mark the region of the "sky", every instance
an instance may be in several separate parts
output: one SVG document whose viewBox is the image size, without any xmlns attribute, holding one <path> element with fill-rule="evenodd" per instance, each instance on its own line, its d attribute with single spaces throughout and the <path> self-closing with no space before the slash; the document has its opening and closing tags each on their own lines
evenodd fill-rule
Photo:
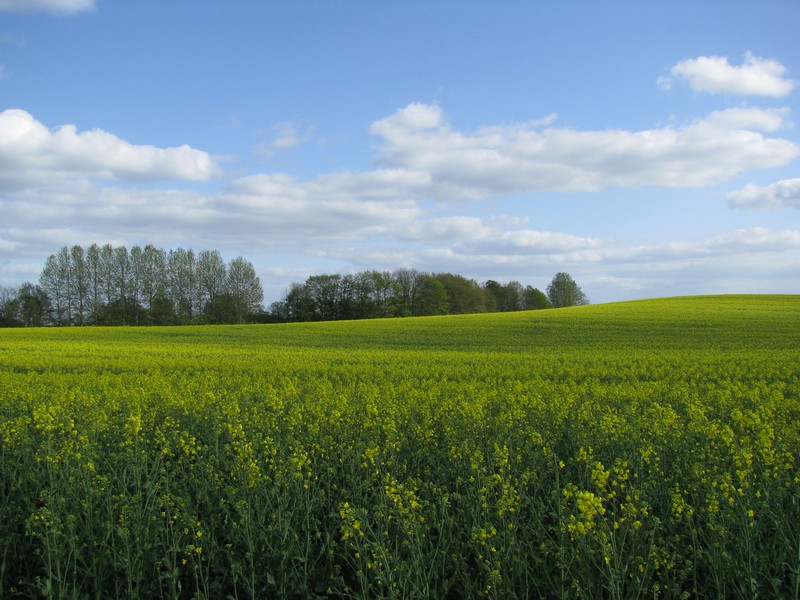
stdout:
<svg viewBox="0 0 800 600">
<path fill-rule="evenodd" d="M 37 281 L 46 258 L 64 246 L 102 244 L 219 250 L 226 260 L 242 255 L 254 265 L 265 291 L 264 306 L 281 299 L 290 285 L 313 275 L 404 268 L 460 274 L 478 281 L 520 282 L 544 290 L 556 272 L 569 272 L 592 303 L 695 294 L 800 293 L 800 44 L 797 40 L 800 5 L 796 0 L 619 1 L 481 0 L 0 0 L 0 287 Z"/>
</svg>

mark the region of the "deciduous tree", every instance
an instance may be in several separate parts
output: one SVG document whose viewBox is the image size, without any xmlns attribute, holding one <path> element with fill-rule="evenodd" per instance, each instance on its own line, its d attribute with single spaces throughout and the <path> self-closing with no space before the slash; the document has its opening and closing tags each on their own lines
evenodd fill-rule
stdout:
<svg viewBox="0 0 800 600">
<path fill-rule="evenodd" d="M 547 289 L 547 295 L 554 308 L 557 308 L 584 305 L 590 302 L 578 285 L 569 274 L 562 272 L 558 272 L 553 278 Z"/>
<path fill-rule="evenodd" d="M 263 297 L 263 290 L 259 279 L 252 264 L 240 256 L 231 260 L 228 266 L 226 291 L 231 297 L 236 321 L 240 323 L 244 322 L 250 314 L 259 311 Z"/>
</svg>

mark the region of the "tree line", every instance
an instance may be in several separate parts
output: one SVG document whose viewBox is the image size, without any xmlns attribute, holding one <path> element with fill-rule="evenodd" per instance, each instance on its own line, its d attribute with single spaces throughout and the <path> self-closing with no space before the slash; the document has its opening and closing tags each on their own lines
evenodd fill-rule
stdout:
<svg viewBox="0 0 800 600">
<path fill-rule="evenodd" d="M 430 273 L 407 269 L 309 276 L 304 283 L 292 283 L 283 298 L 264 310 L 261 284 L 252 264 L 240 256 L 226 264 L 217 250 L 172 249 L 168 251 L 151 245 L 131 247 L 93 244 L 85 249 L 79 245 L 64 247 L 47 258 L 37 284 L 25 283 L 18 288 L 0 288 L 0 326 L 163 325 L 319 321 L 529 310 L 587 304 L 588 300 L 574 280 L 567 273 L 558 273 L 544 292 L 516 281 L 503 284 L 491 279 L 483 283 L 453 273 Z"/>
<path fill-rule="evenodd" d="M 504 284 L 491 280 L 482 284 L 460 275 L 449 273 L 428 273 L 410 269 L 399 269 L 394 271 L 366 271 L 345 275 L 335 274 L 310 276 L 304 283 L 293 283 L 282 300 L 272 304 L 269 311 L 273 320 L 287 322 L 359 319 L 528 310 L 587 304 L 589 300 L 566 272 L 557 274 L 549 286 L 547 294 L 536 288 L 514 281 Z"/>
<path fill-rule="evenodd" d="M 191 249 L 176 248 L 168 251 L 151 245 L 131 247 L 93 244 L 85 249 L 79 245 L 64 247 L 46 259 L 38 284 L 26 283 L 16 290 L 7 288 L 0 290 L 0 326 L 85 325 L 160 325 L 222 323 L 240 323 L 257 320 L 262 313 L 263 292 L 260 281 L 251 263 L 239 256 L 226 264 L 217 250 L 206 250 L 196 253 Z"/>
</svg>

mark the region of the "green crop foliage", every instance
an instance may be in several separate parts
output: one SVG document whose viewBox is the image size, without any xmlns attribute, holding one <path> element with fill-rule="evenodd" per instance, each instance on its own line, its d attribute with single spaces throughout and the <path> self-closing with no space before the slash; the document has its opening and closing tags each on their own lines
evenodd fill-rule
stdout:
<svg viewBox="0 0 800 600">
<path fill-rule="evenodd" d="M 0 598 L 644 598 L 798 598 L 800 589 L 800 296 L 720 296 L 665 299 L 532 312 L 302 324 L 166 328 L 60 328 L 0 330 Z"/>
</svg>

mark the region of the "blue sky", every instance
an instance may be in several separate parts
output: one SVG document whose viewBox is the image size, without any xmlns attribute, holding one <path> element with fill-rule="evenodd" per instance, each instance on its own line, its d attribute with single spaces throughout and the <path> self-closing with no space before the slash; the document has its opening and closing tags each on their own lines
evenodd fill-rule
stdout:
<svg viewBox="0 0 800 600">
<path fill-rule="evenodd" d="M 36 280 L 46 257 L 64 245 L 102 243 L 220 250 L 227 259 L 243 255 L 255 265 L 265 291 L 265 304 L 280 299 L 289 284 L 314 274 L 408 267 L 545 288 L 555 272 L 570 272 L 593 303 L 662 296 L 716 293 L 800 293 L 800 137 L 797 124 L 800 92 L 800 3 L 791 0 L 678 2 L 418 1 L 0 0 L 0 287 Z"/>
</svg>

